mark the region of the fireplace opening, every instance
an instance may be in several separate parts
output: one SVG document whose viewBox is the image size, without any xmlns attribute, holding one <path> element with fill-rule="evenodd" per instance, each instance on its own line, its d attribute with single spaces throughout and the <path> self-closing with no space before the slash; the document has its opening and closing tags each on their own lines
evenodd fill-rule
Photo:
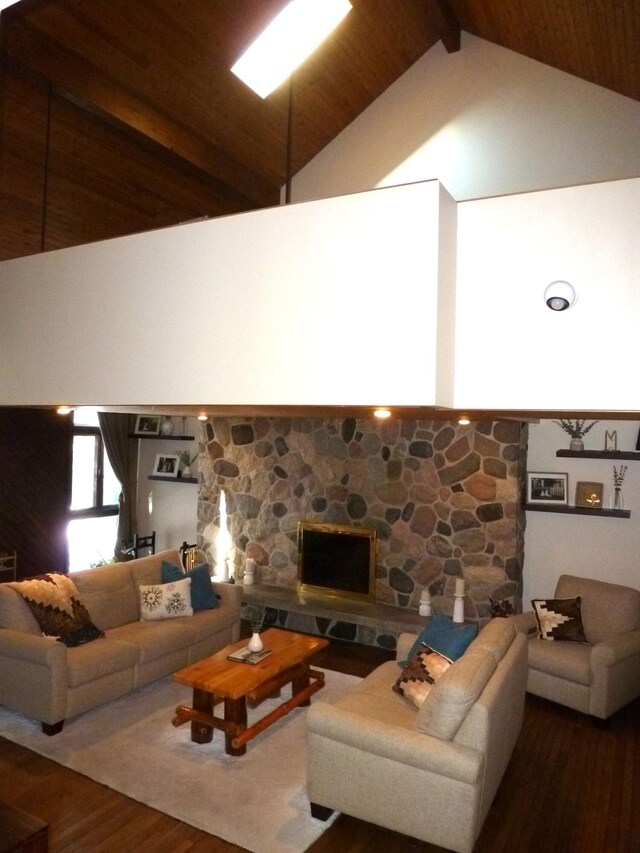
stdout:
<svg viewBox="0 0 640 853">
<path fill-rule="evenodd" d="M 374 529 L 307 521 L 299 521 L 298 526 L 298 587 L 300 591 L 367 601 L 373 600 L 375 592 L 376 544 L 376 533 Z"/>
</svg>

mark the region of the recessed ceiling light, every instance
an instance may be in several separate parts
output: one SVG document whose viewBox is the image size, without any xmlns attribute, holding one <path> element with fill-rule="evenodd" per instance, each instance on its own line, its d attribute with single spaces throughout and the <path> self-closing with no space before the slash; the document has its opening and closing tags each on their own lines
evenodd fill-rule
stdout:
<svg viewBox="0 0 640 853">
<path fill-rule="evenodd" d="M 461 425 L 465 425 L 463 426 L 469 425 L 471 421 L 469 417 L 465 415 L 463 415 L 458 418 L 458 424 Z"/>
<path fill-rule="evenodd" d="M 208 418 L 207 414 L 201 413 L 202 414 L 198 415 L 198 420 L 201 421 L 206 421 Z"/>
<path fill-rule="evenodd" d="M 292 0 L 271 22 L 232 67 L 231 71 L 264 99 L 276 88 L 315 50 L 352 8 L 349 0 Z"/>
<path fill-rule="evenodd" d="M 387 408 L 377 408 L 373 413 L 376 418 L 383 419 L 388 419 L 391 415 L 391 411 Z"/>
<path fill-rule="evenodd" d="M 70 414 L 73 410 L 72 408 L 66 405 L 61 405 L 56 410 L 59 415 L 66 415 Z"/>
</svg>

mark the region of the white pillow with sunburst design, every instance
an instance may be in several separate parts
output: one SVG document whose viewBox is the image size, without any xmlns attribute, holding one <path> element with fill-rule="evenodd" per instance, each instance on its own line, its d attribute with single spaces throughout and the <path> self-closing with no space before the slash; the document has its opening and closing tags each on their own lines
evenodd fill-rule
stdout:
<svg viewBox="0 0 640 853">
<path fill-rule="evenodd" d="M 193 615 L 190 590 L 191 578 L 187 577 L 181 580 L 168 583 L 139 587 L 140 601 L 140 617 L 142 621 L 153 621 Z"/>
</svg>

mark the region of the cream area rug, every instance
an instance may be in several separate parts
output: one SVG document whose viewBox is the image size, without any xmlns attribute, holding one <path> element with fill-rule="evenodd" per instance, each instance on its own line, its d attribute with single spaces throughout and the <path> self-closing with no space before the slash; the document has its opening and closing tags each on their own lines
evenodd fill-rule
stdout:
<svg viewBox="0 0 640 853">
<path fill-rule="evenodd" d="M 5 737 L 132 798 L 202 830 L 257 853 L 302 853 L 331 825 L 311 817 L 306 792 L 306 708 L 296 708 L 248 744 L 245 756 L 231 757 L 224 752 L 224 735 L 216 730 L 211 744 L 191 743 L 189 723 L 175 729 L 170 722 L 177 704 L 191 704 L 191 690 L 168 677 L 140 688 L 126 696 L 65 722 L 63 732 L 50 738 L 42 733 L 38 723 L 0 706 L 0 735 Z M 325 687 L 314 695 L 310 702 L 333 701 L 359 679 L 327 670 Z M 290 697 L 290 687 L 283 688 L 282 698 L 265 700 L 256 710 L 249 710 L 249 722 L 259 718 Z M 218 705 L 215 713 L 223 713 Z"/>
</svg>

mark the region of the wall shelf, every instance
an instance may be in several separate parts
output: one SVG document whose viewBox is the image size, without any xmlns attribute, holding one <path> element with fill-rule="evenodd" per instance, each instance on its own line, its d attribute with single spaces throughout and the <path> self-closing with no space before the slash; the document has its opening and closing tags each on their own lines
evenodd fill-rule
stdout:
<svg viewBox="0 0 640 853">
<path fill-rule="evenodd" d="M 148 478 L 150 480 L 166 482 L 170 483 L 174 483 L 196 484 L 199 482 L 197 477 L 166 477 L 158 475 L 149 475 Z"/>
<path fill-rule="evenodd" d="M 195 436 L 191 435 L 173 435 L 151 434 L 147 435 L 145 434 L 129 433 L 129 437 L 133 438 L 149 440 L 164 440 L 191 441 L 195 440 Z"/>
<path fill-rule="evenodd" d="M 640 461 L 640 451 L 592 451 L 588 450 L 580 451 L 574 451 L 562 449 L 556 451 L 556 456 L 560 457 L 602 459 L 619 460 L 633 460 Z"/>
<path fill-rule="evenodd" d="M 620 510 L 600 508 L 601 509 L 594 509 L 587 507 L 583 507 L 567 505 L 554 505 L 534 504 L 526 503 L 524 506 L 527 511 L 546 512 L 572 514 L 607 517 L 624 518 L 630 518 L 630 510 Z"/>
</svg>

